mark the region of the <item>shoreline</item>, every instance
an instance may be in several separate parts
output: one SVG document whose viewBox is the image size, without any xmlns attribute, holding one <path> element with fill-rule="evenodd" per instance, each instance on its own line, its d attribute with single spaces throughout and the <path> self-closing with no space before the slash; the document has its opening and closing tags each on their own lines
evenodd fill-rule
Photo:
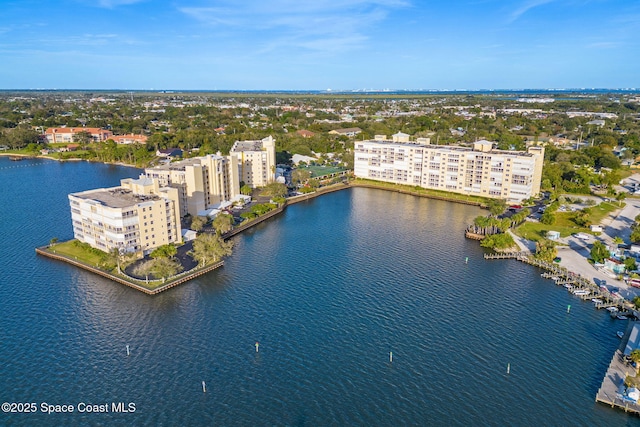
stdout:
<svg viewBox="0 0 640 427">
<path fill-rule="evenodd" d="M 458 202 L 469 205 L 481 206 L 480 203 L 450 199 L 445 197 L 414 193 L 403 189 L 393 189 L 369 183 L 348 181 L 321 188 L 311 193 L 295 196 L 288 198 L 285 204 L 246 224 L 240 226 L 223 235 L 225 241 L 285 211 L 288 206 L 314 199 L 326 194 L 357 187 L 378 189 L 397 192 L 414 196 L 453 202 Z M 117 276 L 112 273 L 76 260 L 60 254 L 56 254 L 50 245 L 34 248 L 37 254 L 60 261 L 66 262 L 77 267 L 109 279 L 117 283 L 125 285 L 149 295 L 154 295 L 198 277 L 222 266 L 224 261 L 215 264 L 215 267 L 209 266 L 195 271 L 183 273 L 169 280 L 161 286 L 150 288 L 140 284 L 133 280 L 126 277 Z"/>
<path fill-rule="evenodd" d="M 99 163 L 107 165 L 111 165 L 127 167 L 139 169 L 145 169 L 137 166 L 119 162 L 106 162 L 95 160 L 97 161 L 89 160 L 90 159 L 74 158 L 62 159 L 53 157 L 48 155 L 44 155 L 40 154 L 34 155 L 19 153 L 12 153 L 0 152 L 0 157 L 20 157 L 24 159 L 43 159 L 55 161 L 60 162 L 78 162 L 85 161 L 89 163 Z"/>
</svg>

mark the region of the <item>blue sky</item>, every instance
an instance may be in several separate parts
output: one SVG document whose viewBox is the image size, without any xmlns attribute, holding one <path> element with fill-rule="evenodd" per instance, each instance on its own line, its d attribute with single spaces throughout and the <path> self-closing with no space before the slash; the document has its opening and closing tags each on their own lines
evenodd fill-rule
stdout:
<svg viewBox="0 0 640 427">
<path fill-rule="evenodd" d="M 137 89 L 212 90 L 423 89 L 608 88 L 640 88 L 640 0 L 452 0 L 448 1 L 406 0 L 0 0 L 0 89 Z"/>
</svg>

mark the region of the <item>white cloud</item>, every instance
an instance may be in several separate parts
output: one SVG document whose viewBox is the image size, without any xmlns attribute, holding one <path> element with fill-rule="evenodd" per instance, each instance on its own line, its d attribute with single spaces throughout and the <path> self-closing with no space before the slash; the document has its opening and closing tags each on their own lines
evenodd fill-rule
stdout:
<svg viewBox="0 0 640 427">
<path fill-rule="evenodd" d="M 216 2 L 215 6 L 208 5 L 202 6 L 180 7 L 178 10 L 190 17 L 214 28 L 257 36 L 261 51 L 271 51 L 286 47 L 295 47 L 328 53 L 354 49 L 363 46 L 368 38 L 367 34 L 370 29 L 385 20 L 392 9 L 408 7 L 409 3 L 403 0 L 318 0 L 311 2 L 296 0 L 275 0 L 267 2 L 256 0 L 248 0 L 240 4 L 227 0 Z"/>
<path fill-rule="evenodd" d="M 515 21 L 530 10 L 537 7 L 550 3 L 554 2 L 556 0 L 530 0 L 520 5 L 521 6 L 516 9 L 511 14 L 509 18 L 508 22 L 511 23 Z"/>
</svg>

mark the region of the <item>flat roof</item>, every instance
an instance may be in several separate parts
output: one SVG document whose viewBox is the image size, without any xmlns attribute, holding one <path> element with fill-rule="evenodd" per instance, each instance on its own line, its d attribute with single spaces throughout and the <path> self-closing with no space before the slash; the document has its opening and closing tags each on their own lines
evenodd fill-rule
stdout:
<svg viewBox="0 0 640 427">
<path fill-rule="evenodd" d="M 134 206 L 146 202 L 159 200 L 161 198 L 156 195 L 138 195 L 133 193 L 129 190 L 121 187 L 113 187 L 93 190 L 77 193 L 72 193 L 71 196 L 87 200 L 91 200 L 112 208 L 122 208 Z"/>
<path fill-rule="evenodd" d="M 445 150 L 465 152 L 471 152 L 478 153 L 511 155 L 520 156 L 533 157 L 535 154 L 524 151 L 499 150 L 493 149 L 486 151 L 473 150 L 473 147 L 468 147 L 448 145 L 443 145 L 427 144 L 412 142 L 395 142 L 391 140 L 373 140 L 355 141 L 355 146 L 359 143 L 374 143 L 404 147 L 435 149 L 444 151 Z M 479 141 L 475 143 L 482 143 L 483 145 L 491 142 L 487 141 L 486 142 Z"/>
<path fill-rule="evenodd" d="M 263 144 L 262 140 L 256 140 L 254 141 L 236 141 L 233 146 L 231 150 L 232 152 L 253 151 L 263 151 Z"/>
<path fill-rule="evenodd" d="M 629 355 L 634 350 L 640 348 L 640 322 L 635 322 L 624 350 L 624 355 Z"/>
</svg>

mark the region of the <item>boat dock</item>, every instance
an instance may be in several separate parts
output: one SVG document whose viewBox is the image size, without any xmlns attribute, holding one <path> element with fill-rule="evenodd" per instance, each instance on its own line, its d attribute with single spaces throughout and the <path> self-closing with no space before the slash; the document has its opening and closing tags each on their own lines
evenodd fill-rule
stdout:
<svg viewBox="0 0 640 427">
<path fill-rule="evenodd" d="M 616 350 L 603 381 L 601 386 L 598 391 L 595 400 L 602 403 L 621 409 L 627 412 L 635 413 L 640 415 L 640 405 L 624 396 L 625 388 L 624 381 L 629 372 L 632 372 L 636 369 L 627 364 L 623 354 L 620 350 Z"/>
<path fill-rule="evenodd" d="M 622 339 L 621 348 L 616 350 L 610 364 L 602 383 L 596 395 L 595 401 L 609 405 L 628 412 L 640 415 L 640 405 L 635 401 L 627 396 L 627 388 L 625 384 L 625 378 L 630 374 L 635 375 L 636 369 L 629 362 L 626 356 L 632 349 L 637 348 L 640 328 L 640 322 L 634 322 L 629 325 Z"/>
<path fill-rule="evenodd" d="M 561 285 L 578 297 L 583 300 L 591 300 L 596 299 L 594 306 L 598 309 L 605 309 L 611 307 L 619 308 L 621 312 L 627 310 L 624 298 L 618 297 L 599 287 L 589 279 L 578 274 L 572 272 L 557 264 L 535 259 L 530 252 L 522 251 L 520 252 L 510 252 L 488 253 L 484 254 L 484 259 L 515 259 L 546 270 L 546 271 L 540 275 L 544 278 L 552 279 L 556 285 Z"/>
</svg>

